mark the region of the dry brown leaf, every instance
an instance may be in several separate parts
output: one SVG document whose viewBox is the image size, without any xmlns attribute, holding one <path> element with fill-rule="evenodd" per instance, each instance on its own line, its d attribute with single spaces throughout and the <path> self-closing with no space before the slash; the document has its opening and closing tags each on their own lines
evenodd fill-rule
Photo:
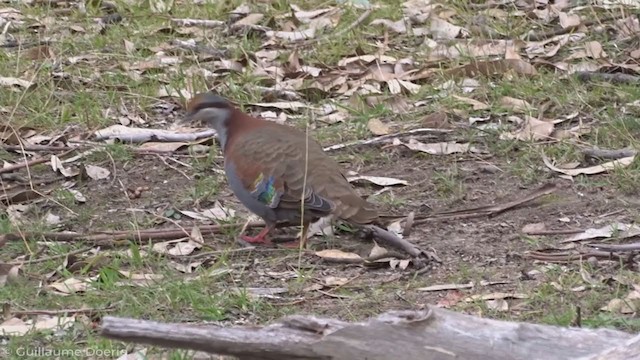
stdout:
<svg viewBox="0 0 640 360">
<path fill-rule="evenodd" d="M 417 291 L 432 292 L 432 291 L 455 290 L 470 288 L 473 288 L 474 286 L 473 282 L 470 282 L 466 284 L 442 284 L 429 286 L 415 289 Z"/>
<path fill-rule="evenodd" d="M 88 290 L 93 289 L 91 283 L 98 278 L 79 279 L 71 277 L 73 278 L 68 278 L 62 281 L 58 281 L 48 285 L 47 288 L 50 289 L 55 290 L 54 293 L 61 295 L 69 295 L 74 294 L 80 292 L 84 292 Z"/>
<path fill-rule="evenodd" d="M 546 229 L 546 225 L 543 221 L 538 223 L 531 223 L 524 226 L 521 230 L 524 234 L 528 234 L 529 233 L 542 231 Z"/>
<path fill-rule="evenodd" d="M 183 273 L 191 274 L 192 273 L 205 262 L 201 261 L 197 261 L 191 262 L 187 264 L 178 263 L 174 261 L 170 261 L 168 265 L 179 271 Z"/>
<path fill-rule="evenodd" d="M 11 224 L 17 227 L 23 223 L 24 219 L 24 215 L 30 207 L 30 205 L 18 204 L 11 204 L 6 208 L 6 212 Z"/>
<path fill-rule="evenodd" d="M 194 251 L 202 247 L 202 245 L 193 241 L 189 240 L 190 241 L 176 243 L 174 247 L 168 250 L 167 253 L 174 256 L 183 256 L 190 255 Z"/>
<path fill-rule="evenodd" d="M 264 108 L 274 108 L 284 110 L 291 110 L 296 111 L 303 108 L 310 107 L 310 106 L 304 103 L 296 101 L 291 101 L 287 102 L 283 102 L 263 103 L 249 103 L 248 105 L 256 106 Z"/>
<path fill-rule="evenodd" d="M 363 260 L 358 254 L 349 252 L 344 252 L 340 250 L 334 249 L 328 249 L 316 252 L 315 251 L 315 255 L 324 259 L 335 260 L 357 261 L 361 261 Z"/>
<path fill-rule="evenodd" d="M 47 224 L 52 225 L 57 225 L 61 224 L 62 221 L 60 217 L 56 215 L 49 212 L 45 215 L 45 217 L 44 219 Z"/>
<path fill-rule="evenodd" d="M 404 185 L 408 185 L 408 181 L 389 177 L 371 176 L 358 175 L 354 176 L 350 176 L 346 178 L 350 182 L 355 182 L 364 180 L 370 182 L 379 186 L 385 186 Z"/>
<path fill-rule="evenodd" d="M 180 242 L 186 241 L 186 238 L 181 238 L 183 239 L 169 240 L 167 241 L 154 243 L 152 247 L 152 251 L 162 254 L 167 254 L 170 248 L 171 248 L 176 244 Z"/>
<path fill-rule="evenodd" d="M 15 281 L 19 275 L 20 265 L 13 265 L 0 263 L 0 288 L 4 286 L 8 283 Z"/>
<path fill-rule="evenodd" d="M 501 312 L 508 311 L 509 309 L 509 305 L 507 301 L 503 299 L 493 299 L 495 300 L 490 300 L 486 301 L 487 308 L 497 311 Z"/>
<path fill-rule="evenodd" d="M 489 108 L 491 107 L 487 104 L 471 98 L 459 96 L 457 95 L 452 95 L 452 97 L 467 104 L 472 105 L 473 110 L 484 110 Z"/>
<path fill-rule="evenodd" d="M 5 321 L 0 324 L 0 334 L 7 336 L 23 336 L 34 330 L 53 330 L 58 329 L 63 330 L 71 327 L 75 322 L 75 317 L 65 317 L 67 316 L 58 317 L 43 315 L 38 315 L 36 319 L 23 320 L 18 318 L 11 318 Z"/>
<path fill-rule="evenodd" d="M 626 295 L 624 299 L 615 298 L 609 301 L 610 302 L 599 310 L 605 311 L 624 314 L 629 314 L 636 313 L 640 307 L 640 291 L 638 290 L 638 286 L 634 285 L 634 290 L 632 290 Z"/>
<path fill-rule="evenodd" d="M 390 129 L 388 125 L 384 123 L 377 118 L 373 118 L 368 121 L 367 126 L 371 133 L 375 135 L 386 135 L 390 133 Z"/>
<path fill-rule="evenodd" d="M 570 14 L 563 12 L 558 13 L 559 22 L 562 28 L 566 28 L 573 27 L 577 26 L 581 24 L 581 19 L 579 15 L 574 13 Z"/>
<path fill-rule="evenodd" d="M 487 300 L 510 299 L 527 299 L 529 295 L 522 293 L 512 293 L 497 292 L 493 293 L 472 295 L 462 300 L 468 302 L 472 302 L 477 300 L 481 300 L 485 301 Z"/>
<path fill-rule="evenodd" d="M 374 244 L 368 256 L 371 258 L 374 257 L 378 258 L 388 253 L 388 250 L 383 247 L 379 246 L 375 240 L 374 239 Z"/>
<path fill-rule="evenodd" d="M 314 28 L 310 28 L 300 31 L 266 31 L 266 37 L 274 37 L 291 41 L 296 41 L 310 39 L 315 37 L 316 29 Z"/>
<path fill-rule="evenodd" d="M 150 286 L 157 283 L 165 277 L 161 274 L 137 273 L 133 273 L 129 271 L 122 270 L 117 271 L 127 279 L 127 280 L 116 283 L 116 285 L 121 286 L 132 286 L 145 287 Z"/>
<path fill-rule="evenodd" d="M 412 105 L 408 103 L 404 97 L 398 96 L 388 97 L 390 96 L 368 96 L 365 98 L 365 102 L 369 107 L 374 107 L 378 105 L 383 105 L 393 111 L 394 113 L 399 114 L 407 113 L 412 107 Z M 350 102 L 355 101 L 355 99 L 350 99 Z"/>
<path fill-rule="evenodd" d="M 83 172 L 88 176 L 94 180 L 96 180 L 107 179 L 110 175 L 110 171 L 107 169 L 99 166 L 89 165 L 84 165 L 82 168 Z"/>
<path fill-rule="evenodd" d="M 473 78 L 479 76 L 484 76 L 503 75 L 509 72 L 512 72 L 519 75 L 532 76 L 537 74 L 536 69 L 529 63 L 523 60 L 517 59 L 500 59 L 502 60 L 480 61 L 476 61 L 469 64 L 453 68 L 445 71 L 445 75 L 449 76 L 462 78 L 467 77 Z"/>
<path fill-rule="evenodd" d="M 505 96 L 500 99 L 500 105 L 512 111 L 517 112 L 528 112 L 534 109 L 527 101 L 507 96 Z"/>
<path fill-rule="evenodd" d="M 468 143 L 445 142 L 433 143 L 423 143 L 418 141 L 414 139 L 410 139 L 408 143 L 401 143 L 411 150 L 418 151 L 434 155 L 445 155 L 459 153 L 474 152 L 478 151 Z"/>
<path fill-rule="evenodd" d="M 602 45 L 597 41 L 589 41 L 591 42 L 587 42 L 584 46 L 587 56 L 592 58 L 595 59 L 605 58 L 608 56 L 607 55 L 604 51 Z"/>
<path fill-rule="evenodd" d="M 634 236 L 640 235 L 640 226 L 618 222 L 598 228 L 590 228 L 581 233 L 575 235 L 561 241 L 563 243 L 573 242 L 599 238 L 609 238 L 615 235 L 622 239 Z"/>
<path fill-rule="evenodd" d="M 55 155 L 51 155 L 51 157 L 50 164 L 54 172 L 58 172 L 64 176 L 67 177 L 73 177 L 77 176 L 80 172 L 75 170 L 67 169 L 63 164 L 61 160 Z"/>
<path fill-rule="evenodd" d="M 144 73 L 148 70 L 155 69 L 162 69 L 171 66 L 177 65 L 182 63 L 182 59 L 177 56 L 161 56 L 159 57 L 149 58 L 149 59 L 132 63 L 133 64 L 122 63 L 122 67 L 127 71 L 134 70 L 140 71 Z"/>
<path fill-rule="evenodd" d="M 374 62 L 378 64 L 394 64 L 398 62 L 397 58 L 386 55 L 360 55 L 358 56 L 345 58 L 338 61 L 338 67 L 344 67 L 350 64 L 355 62 L 359 63 L 359 66 L 369 65 Z"/>
<path fill-rule="evenodd" d="M 299 6 L 294 4 L 290 4 L 291 9 L 293 10 L 293 14 L 297 20 L 299 20 L 304 23 L 307 23 L 311 21 L 316 18 L 322 17 L 330 14 L 336 11 L 336 8 L 332 7 L 310 10 L 311 11 L 302 10 Z"/>
<path fill-rule="evenodd" d="M 183 142 L 148 142 L 140 145 L 137 149 L 144 150 L 160 152 L 174 152 L 184 147 L 189 145 L 189 143 Z"/>
<path fill-rule="evenodd" d="M 173 7 L 174 5 L 174 0 L 147 0 L 150 8 L 153 13 L 166 13 L 170 11 Z"/>
<path fill-rule="evenodd" d="M 465 43 L 456 43 L 455 45 L 439 44 L 430 50 L 427 60 L 432 61 L 450 60 L 465 57 L 480 58 L 494 56 L 502 56 L 509 52 L 512 53 L 517 53 L 522 45 L 522 42 L 510 40 L 482 40 L 472 39 Z"/>
<path fill-rule="evenodd" d="M 402 260 L 396 259 L 391 259 L 390 258 L 389 263 L 391 269 L 395 269 L 398 268 L 402 270 L 406 270 L 411 261 L 412 260 L 406 259 L 400 259 Z"/>
<path fill-rule="evenodd" d="M 85 196 L 79 191 L 74 189 L 67 189 L 74 197 L 75 200 L 80 203 L 85 203 L 87 200 Z"/>
<path fill-rule="evenodd" d="M 328 276 L 323 279 L 322 280 L 322 284 L 325 286 L 341 286 L 347 283 L 349 280 L 348 278 L 329 276 Z"/>
<path fill-rule="evenodd" d="M 216 201 L 213 208 L 208 209 L 201 211 L 196 211 L 178 210 L 183 214 L 191 218 L 204 221 L 225 221 L 230 219 L 235 216 L 235 210 L 228 208 L 223 207 L 219 201 Z"/>
<path fill-rule="evenodd" d="M 17 189 L 0 192 L 0 202 L 7 203 L 15 204 L 34 200 L 40 198 L 43 194 L 43 190 L 36 191 L 29 188 L 25 189 L 21 189 Z"/>
<path fill-rule="evenodd" d="M 258 24 L 264 17 L 264 14 L 260 13 L 252 13 L 239 20 L 234 23 L 233 26 L 249 26 Z"/>
<path fill-rule="evenodd" d="M 30 49 L 25 52 L 24 57 L 27 59 L 36 61 L 38 60 L 51 59 L 55 59 L 55 54 L 51 48 L 47 45 L 42 45 Z"/>
<path fill-rule="evenodd" d="M 434 40 L 449 40 L 454 39 L 461 35 L 467 35 L 468 31 L 461 27 L 457 26 L 435 16 L 431 16 L 430 32 L 432 35 Z"/>
<path fill-rule="evenodd" d="M 524 126 L 520 129 L 512 133 L 504 133 L 500 135 L 500 139 L 513 139 L 523 141 L 527 141 L 547 139 L 550 136 L 554 129 L 554 123 L 540 120 L 525 114 Z"/>
<path fill-rule="evenodd" d="M 640 20 L 635 16 L 630 16 L 626 18 L 618 20 L 615 23 L 616 27 L 618 28 L 617 37 L 618 40 L 622 40 L 631 37 L 637 36 L 638 33 L 640 33 Z"/>
<path fill-rule="evenodd" d="M 125 39 L 123 39 L 123 43 L 125 50 L 128 55 L 134 55 L 136 52 L 136 47 L 134 43 Z"/>
<path fill-rule="evenodd" d="M 554 166 L 547 157 L 543 155 L 543 161 L 548 168 L 554 171 L 570 176 L 575 176 L 583 174 L 586 175 L 591 175 L 606 172 L 615 168 L 624 168 L 632 164 L 635 160 L 635 156 L 626 157 L 590 167 L 570 169 L 564 169 Z"/>
<path fill-rule="evenodd" d="M 36 84 L 33 82 L 13 77 L 0 77 L 0 86 L 4 87 L 8 87 L 13 89 L 15 90 L 19 90 L 16 88 L 28 89 L 34 86 Z"/>
<path fill-rule="evenodd" d="M 386 29 L 398 34 L 403 34 L 407 32 L 407 22 L 405 19 L 401 19 L 395 22 L 387 19 L 376 19 L 371 22 L 370 25 L 381 25 L 386 28 Z"/>
<path fill-rule="evenodd" d="M 328 215 L 319 219 L 315 222 L 311 223 L 308 230 L 307 234 L 307 238 L 311 238 L 311 237 L 316 235 L 333 236 L 334 232 L 333 231 L 333 226 L 332 222 L 333 218 L 332 215 Z"/>
</svg>

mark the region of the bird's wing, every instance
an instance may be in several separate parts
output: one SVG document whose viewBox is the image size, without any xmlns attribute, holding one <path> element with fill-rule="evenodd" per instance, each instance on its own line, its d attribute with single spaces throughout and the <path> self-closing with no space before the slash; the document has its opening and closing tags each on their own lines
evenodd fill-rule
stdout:
<svg viewBox="0 0 640 360">
<path fill-rule="evenodd" d="M 328 214 L 333 210 L 334 204 L 328 199 L 315 192 L 308 175 L 305 183 L 305 169 L 304 165 L 306 161 L 305 148 L 300 149 L 300 141 L 294 138 L 284 136 L 280 133 L 260 132 L 254 131 L 254 134 L 249 134 L 236 139 L 230 144 L 226 154 L 227 160 L 233 162 L 236 174 L 241 180 L 245 189 L 256 199 L 267 206 L 274 209 L 280 208 L 293 210 L 300 209 L 300 201 L 304 198 L 304 208 L 320 214 Z M 310 174 L 309 167 L 306 174 Z"/>
</svg>

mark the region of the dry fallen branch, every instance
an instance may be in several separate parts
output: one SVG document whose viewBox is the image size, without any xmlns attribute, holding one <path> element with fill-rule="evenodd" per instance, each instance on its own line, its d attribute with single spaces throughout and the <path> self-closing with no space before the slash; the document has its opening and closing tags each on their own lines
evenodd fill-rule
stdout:
<svg viewBox="0 0 640 360">
<path fill-rule="evenodd" d="M 603 244 L 599 243 L 593 244 L 585 244 L 588 246 L 607 252 L 627 252 L 640 251 L 640 241 L 635 243 L 623 244 Z"/>
<path fill-rule="evenodd" d="M 41 237 L 49 241 L 72 242 L 86 242 L 96 246 L 110 247 L 120 245 L 126 245 L 129 241 L 133 241 L 141 243 L 158 242 L 183 238 L 190 236 L 190 230 L 183 228 L 168 228 L 166 229 L 156 229 L 121 231 L 98 232 L 90 234 L 71 232 L 34 233 L 8 234 L 0 235 L 0 241 L 18 241 L 24 238 L 34 238 Z M 372 233 L 373 236 L 381 240 L 385 243 L 412 256 L 417 261 L 423 255 L 430 259 L 436 257 L 420 249 L 408 241 L 400 238 L 394 234 L 378 227 L 372 225 L 363 227 Z M 203 236 L 219 233 L 221 230 L 236 227 L 240 227 L 244 224 L 236 223 L 238 224 L 208 225 L 199 225 L 199 229 Z M 252 228 L 264 226 L 264 222 L 259 221 L 244 223 L 245 228 Z M 281 223 L 276 227 L 283 227 L 290 226 L 290 224 Z M 39 260 L 29 260 L 32 262 L 39 262 Z"/>
<path fill-rule="evenodd" d="M 24 162 L 2 168 L 0 168 L 0 174 L 12 172 L 27 167 L 27 168 L 32 166 L 50 161 L 51 157 L 37 157 L 37 158 Z M 59 155 L 61 157 L 69 153 L 75 149 L 70 149 Z"/>
<path fill-rule="evenodd" d="M 610 82 L 616 84 L 636 84 L 640 83 L 640 77 L 622 73 L 610 73 L 594 72 L 583 71 L 575 73 L 576 77 L 581 81 L 585 82 L 590 81 L 603 81 Z"/>
<path fill-rule="evenodd" d="M 414 222 L 414 225 L 422 224 L 430 221 L 448 219 L 446 220 L 459 219 L 465 219 L 496 215 L 535 200 L 542 196 L 544 196 L 552 193 L 557 189 L 553 183 L 548 183 L 521 198 L 502 204 L 472 208 L 471 209 L 455 210 L 439 212 L 426 216 Z"/>
<path fill-rule="evenodd" d="M 218 28 L 224 28 L 227 24 L 226 22 L 218 20 L 211 20 L 180 18 L 174 18 L 170 21 L 177 26 L 184 27 L 191 27 Z"/>
<path fill-rule="evenodd" d="M 584 329 L 501 321 L 476 317 L 430 306 L 426 311 L 391 311 L 361 323 L 350 323 L 337 320 L 297 315 L 287 317 L 276 323 L 262 327 L 253 326 L 228 328 L 212 326 L 162 323 L 151 321 L 112 317 L 108 316 L 103 319 L 100 335 L 122 341 L 174 348 L 198 350 L 216 354 L 232 355 L 242 359 L 308 359 L 344 360 L 358 359 L 381 360 L 396 359 L 401 360 L 472 359 L 515 360 L 523 359 L 532 360 L 559 360 L 593 358 L 603 352 L 615 357 L 614 352 L 630 350 L 624 344 L 632 344 L 637 351 L 640 347 L 631 334 L 609 329 Z"/>
<path fill-rule="evenodd" d="M 430 133 L 443 134 L 452 132 L 454 130 L 448 129 L 426 128 L 419 128 L 400 133 L 390 134 L 367 139 L 355 141 L 347 143 L 337 144 L 326 147 L 322 150 L 329 151 L 336 150 L 354 146 L 376 144 L 378 143 L 391 142 L 396 138 L 425 133 Z"/>
<path fill-rule="evenodd" d="M 110 312 L 116 309 L 116 305 L 111 305 L 101 308 L 83 308 L 73 309 L 51 310 L 34 310 L 14 311 L 10 310 L 10 314 L 15 317 L 31 316 L 36 315 L 61 316 L 59 315 L 85 315 L 90 316 L 103 313 L 104 312 Z"/>
<path fill-rule="evenodd" d="M 541 261 L 556 263 L 561 263 L 577 261 L 585 261 L 590 258 L 593 257 L 604 260 L 611 260 L 622 261 L 626 260 L 622 256 L 610 252 L 593 250 L 594 251 L 584 251 L 574 252 L 566 251 L 551 253 L 540 251 L 531 251 L 524 254 L 525 257 Z"/>
<path fill-rule="evenodd" d="M 1 144 L 1 148 L 8 151 L 29 151 L 33 152 L 42 151 L 53 151 L 51 152 L 60 151 L 67 151 L 75 148 L 65 146 L 43 145 L 34 145 L 30 144 L 16 145 L 11 145 Z"/>
<path fill-rule="evenodd" d="M 593 149 L 585 149 L 582 151 L 586 159 L 591 159 L 595 158 L 600 159 L 606 159 L 615 160 L 628 157 L 632 157 L 637 155 L 637 151 L 633 149 L 626 149 L 612 150 L 592 148 Z"/>
<path fill-rule="evenodd" d="M 528 231 L 524 231 L 523 233 L 527 235 L 537 236 L 558 235 L 567 235 L 578 234 L 584 232 L 584 229 L 556 229 L 558 230 L 548 229 L 550 230 Z"/>
<path fill-rule="evenodd" d="M 198 132 L 190 133 L 176 133 L 171 131 L 158 129 L 149 129 L 126 127 L 119 125 L 115 125 L 108 128 L 96 131 L 95 136 L 95 140 L 117 140 L 129 143 L 142 143 L 151 141 L 162 142 L 189 142 L 215 136 L 216 134 L 215 130 L 210 129 Z"/>
</svg>

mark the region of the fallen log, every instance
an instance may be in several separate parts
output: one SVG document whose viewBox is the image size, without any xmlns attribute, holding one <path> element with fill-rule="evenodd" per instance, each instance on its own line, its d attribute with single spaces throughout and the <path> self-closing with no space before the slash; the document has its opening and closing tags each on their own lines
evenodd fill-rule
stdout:
<svg viewBox="0 0 640 360">
<path fill-rule="evenodd" d="M 396 311 L 388 312 L 364 322 L 350 323 L 339 320 L 297 315 L 284 318 L 278 322 L 262 327 L 221 327 L 209 325 L 173 324 L 108 316 L 104 317 L 101 329 L 101 336 L 124 341 L 165 347 L 198 350 L 214 354 L 235 356 L 240 359 L 265 360 L 287 359 L 378 360 L 452 360 L 492 359 L 497 360 L 556 360 L 637 359 L 640 351 L 640 338 L 618 330 L 573 328 L 503 321 L 482 318 L 433 307 L 420 311 Z"/>
</svg>

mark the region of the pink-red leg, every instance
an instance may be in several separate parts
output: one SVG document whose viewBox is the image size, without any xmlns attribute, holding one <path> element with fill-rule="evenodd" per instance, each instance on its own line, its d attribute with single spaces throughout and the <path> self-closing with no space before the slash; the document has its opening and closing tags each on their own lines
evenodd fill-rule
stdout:
<svg viewBox="0 0 640 360">
<path fill-rule="evenodd" d="M 272 225 L 267 225 L 255 236 L 241 235 L 241 238 L 246 242 L 255 244 L 256 243 L 267 244 L 271 244 L 270 240 L 266 238 L 266 235 L 275 227 Z"/>
</svg>

